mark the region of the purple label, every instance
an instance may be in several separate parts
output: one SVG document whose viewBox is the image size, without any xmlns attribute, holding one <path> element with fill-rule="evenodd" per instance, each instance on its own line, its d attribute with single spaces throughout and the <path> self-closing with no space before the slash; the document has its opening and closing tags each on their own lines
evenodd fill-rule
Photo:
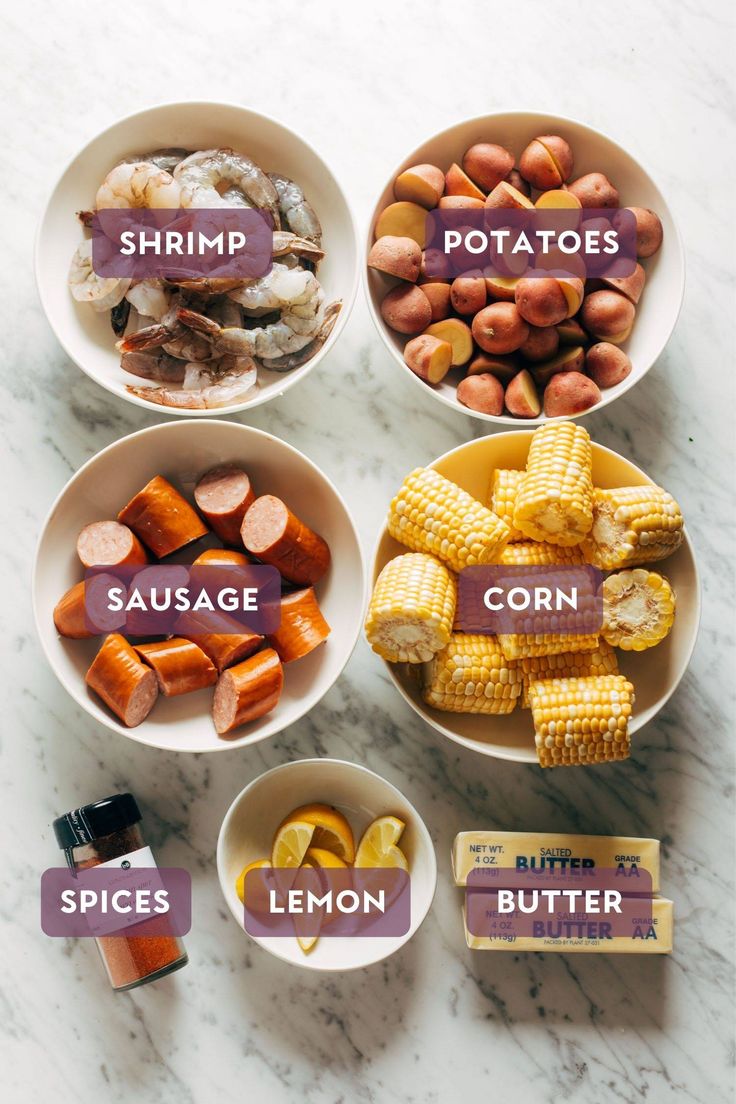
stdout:
<svg viewBox="0 0 736 1104">
<path fill-rule="evenodd" d="M 463 633 L 526 634 L 558 633 L 574 635 L 599 634 L 603 621 L 603 605 L 600 587 L 603 576 L 599 570 L 588 565 L 474 565 L 464 569 L 459 573 L 456 627 Z"/>
<path fill-rule="evenodd" d="M 411 921 L 410 875 L 404 870 L 379 868 L 301 868 L 294 870 L 269 868 L 249 870 L 244 880 L 244 926 L 248 934 L 261 937 L 312 936 L 322 934 L 339 937 L 396 937 L 408 933 Z"/>
<path fill-rule="evenodd" d="M 425 258 L 426 276 L 438 278 L 473 277 L 497 278 L 541 277 L 580 278 L 624 278 L 633 274 L 636 267 L 636 219 L 630 210 L 590 209 L 514 209 L 480 208 L 438 209 L 427 212 Z"/>
<path fill-rule="evenodd" d="M 645 938 L 654 921 L 651 914 L 652 880 L 648 871 L 638 869 L 633 887 L 631 870 L 621 865 L 614 868 L 581 867 L 576 869 L 496 870 L 470 871 L 466 886 L 466 925 L 473 935 L 513 941 L 517 938 L 606 940 L 616 937 Z"/>
<path fill-rule="evenodd" d="M 178 280 L 206 277 L 238 280 L 262 277 L 270 271 L 273 251 L 273 229 L 270 215 L 265 211 L 246 208 L 224 207 L 220 208 L 160 209 L 105 209 L 96 211 L 91 221 L 93 270 L 101 277 L 142 279 L 155 278 Z"/>
<path fill-rule="evenodd" d="M 106 864 L 73 873 L 67 868 L 52 868 L 43 872 L 41 879 L 41 928 L 47 936 L 82 938 L 114 935 L 143 936 L 184 936 L 191 928 L 191 877 L 185 869 L 134 866 L 114 868 Z"/>
<path fill-rule="evenodd" d="M 108 626 L 131 636 L 145 636 L 184 633 L 237 635 L 250 632 L 266 635 L 276 632 L 280 624 L 281 579 L 277 568 L 265 565 L 203 565 L 163 564 L 147 566 L 134 565 L 90 567 L 85 574 L 85 620 L 89 630 L 98 633 L 101 626 Z"/>
</svg>

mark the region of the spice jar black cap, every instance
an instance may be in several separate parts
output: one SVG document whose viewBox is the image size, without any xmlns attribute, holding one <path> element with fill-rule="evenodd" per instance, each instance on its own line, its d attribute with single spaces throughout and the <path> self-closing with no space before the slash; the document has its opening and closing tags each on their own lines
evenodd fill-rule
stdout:
<svg viewBox="0 0 736 1104">
<path fill-rule="evenodd" d="M 54 820 L 53 829 L 59 847 L 67 851 L 72 848 L 106 836 L 129 827 L 141 821 L 142 817 L 135 798 L 129 792 L 110 796 L 99 801 L 71 811 Z"/>
</svg>

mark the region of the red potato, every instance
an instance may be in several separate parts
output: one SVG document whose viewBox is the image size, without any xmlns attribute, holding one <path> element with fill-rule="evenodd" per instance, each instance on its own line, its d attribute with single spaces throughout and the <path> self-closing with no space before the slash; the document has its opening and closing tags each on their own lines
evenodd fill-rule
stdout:
<svg viewBox="0 0 736 1104">
<path fill-rule="evenodd" d="M 134 650 L 123 636 L 113 632 L 106 638 L 86 674 L 86 683 L 127 727 L 136 727 L 147 717 L 156 702 L 159 692 L 158 682 L 153 670 L 142 663 Z"/>
<path fill-rule="evenodd" d="M 159 475 L 154 477 L 118 514 L 118 520 L 131 528 L 156 557 L 160 559 L 205 536 L 209 530 L 188 502 L 166 479 Z"/>
<path fill-rule="evenodd" d="M 257 498 L 245 515 L 241 531 L 242 540 L 246 550 L 262 562 L 276 567 L 283 577 L 294 583 L 305 585 L 313 585 L 325 575 L 330 565 L 330 550 L 324 539 L 298 519 L 280 499 L 270 494 Z"/>
<path fill-rule="evenodd" d="M 203 650 L 191 640 L 179 637 L 174 637 L 165 641 L 139 645 L 135 646 L 135 651 L 154 672 L 158 681 L 160 692 L 166 697 L 177 696 L 196 691 L 215 684 L 218 676 L 215 666 Z"/>
<path fill-rule="evenodd" d="M 583 208 L 619 208 L 619 192 L 603 173 L 595 172 L 584 175 L 568 185 L 569 191 L 575 195 Z"/>
<path fill-rule="evenodd" d="M 331 629 L 321 612 L 314 590 L 310 587 L 283 596 L 281 600 L 281 617 L 278 631 L 267 638 L 269 643 L 277 653 L 284 664 L 303 658 L 326 640 L 330 633 Z"/>
<path fill-rule="evenodd" d="M 388 326 L 400 333 L 415 334 L 425 329 L 431 323 L 431 307 L 428 299 L 419 286 L 402 284 L 390 290 L 383 299 L 380 309 L 382 317 Z"/>
<path fill-rule="evenodd" d="M 485 201 L 485 192 L 481 191 L 468 175 L 457 163 L 453 163 L 445 175 L 445 196 L 467 196 L 481 201 Z"/>
<path fill-rule="evenodd" d="M 573 416 L 591 408 L 601 400 L 600 390 L 593 380 L 578 372 L 562 372 L 553 376 L 544 390 L 544 414 L 550 417 Z"/>
<path fill-rule="evenodd" d="M 521 175 L 517 168 L 513 168 L 504 180 L 524 196 L 530 199 L 531 195 L 531 189 L 528 183 Z"/>
<path fill-rule="evenodd" d="M 529 333 L 529 327 L 514 303 L 496 302 L 486 307 L 474 317 L 472 325 L 472 336 L 483 351 L 495 354 L 504 354 L 517 351 L 527 338 Z"/>
<path fill-rule="evenodd" d="M 534 205 L 527 196 L 507 182 L 502 180 L 485 199 L 485 207 L 491 209 L 533 209 Z"/>
<path fill-rule="evenodd" d="M 636 221 L 636 249 L 638 258 L 647 258 L 655 254 L 661 246 L 663 238 L 663 229 L 661 221 L 656 213 L 650 209 L 635 207 L 626 208 L 633 213 Z"/>
<path fill-rule="evenodd" d="M 409 237 L 416 241 L 420 248 L 424 248 L 426 237 L 426 231 L 427 211 L 423 205 L 409 201 L 400 201 L 387 206 L 377 220 L 374 235 L 376 239 L 386 236 Z"/>
<path fill-rule="evenodd" d="M 133 566 L 146 564 L 148 560 L 147 554 L 141 542 L 131 529 L 117 521 L 110 520 L 90 523 L 82 529 L 77 540 L 77 553 L 82 564 L 86 568 L 98 566 L 120 566 L 129 565 Z"/>
<path fill-rule="evenodd" d="M 376 270 L 409 282 L 416 282 L 419 275 L 422 257 L 422 251 L 416 241 L 412 238 L 386 235 L 374 243 L 369 253 L 367 262 L 368 266 Z"/>
<path fill-rule="evenodd" d="M 426 333 L 409 340 L 404 349 L 404 360 L 408 367 L 418 376 L 431 385 L 435 385 L 443 379 L 451 367 L 453 351 L 452 344 Z"/>
<path fill-rule="evenodd" d="M 505 405 L 511 415 L 522 418 L 534 418 L 539 416 L 541 409 L 539 398 L 534 381 L 528 370 L 524 369 L 510 381 L 506 389 L 505 398 Z"/>
<path fill-rule="evenodd" d="M 481 373 L 466 376 L 457 387 L 457 398 L 460 403 L 472 410 L 491 415 L 498 416 L 502 414 L 504 405 L 504 386 L 496 376 L 489 373 Z"/>
<path fill-rule="evenodd" d="M 514 156 L 504 147 L 494 144 L 481 142 L 475 144 L 465 151 L 462 161 L 462 166 L 466 174 L 481 188 L 488 194 L 514 170 Z"/>
<path fill-rule="evenodd" d="M 559 353 L 543 363 L 534 364 L 531 369 L 532 374 L 539 387 L 544 387 L 555 374 L 572 371 L 581 373 L 584 371 L 585 357 L 584 349 L 580 346 L 570 346 L 562 349 Z"/>
<path fill-rule="evenodd" d="M 488 295 L 497 300 L 508 301 L 513 302 L 515 297 L 515 290 L 518 283 L 518 278 L 514 277 L 510 277 L 492 276 L 493 277 L 486 277 L 486 287 Z"/>
<path fill-rule="evenodd" d="M 457 277 L 451 285 L 451 303 L 456 312 L 463 315 L 474 315 L 486 305 L 487 296 L 485 279 L 481 277 Z"/>
<path fill-rule="evenodd" d="M 428 281 L 421 284 L 422 291 L 426 296 L 430 303 L 432 322 L 440 321 L 448 317 L 451 312 L 451 285 L 443 281 Z"/>
<path fill-rule="evenodd" d="M 568 317 L 574 316 L 581 307 L 585 293 L 585 285 L 583 279 L 572 277 L 561 277 L 558 282 L 567 302 L 567 313 Z"/>
<path fill-rule="evenodd" d="M 425 333 L 451 345 L 452 351 L 452 358 L 451 365 L 455 367 L 464 365 L 470 360 L 473 354 L 473 337 L 470 326 L 464 321 L 454 318 L 450 318 L 434 323 L 428 327 Z"/>
<path fill-rule="evenodd" d="M 495 357 L 483 352 L 481 352 L 472 359 L 467 369 L 467 376 L 489 373 L 495 376 L 503 383 L 507 383 L 519 370 L 519 364 L 513 356 L 499 356 Z"/>
<path fill-rule="evenodd" d="M 554 356 L 559 346 L 559 336 L 554 326 L 538 327 L 532 325 L 526 340 L 519 349 L 520 354 L 527 360 L 533 362 L 545 361 Z"/>
<path fill-rule="evenodd" d="M 439 167 L 425 163 L 405 169 L 396 179 L 394 186 L 394 196 L 399 201 L 407 201 L 420 205 L 426 209 L 430 209 L 435 207 L 443 193 L 445 181 L 444 174 Z"/>
<path fill-rule="evenodd" d="M 614 386 L 623 381 L 630 373 L 632 369 L 631 361 L 625 352 L 615 345 L 608 342 L 599 342 L 589 348 L 585 357 L 585 366 L 589 375 L 599 388 L 606 388 Z"/>
<path fill-rule="evenodd" d="M 589 339 L 587 334 L 576 320 L 569 317 L 555 327 L 558 333 L 561 345 L 586 345 Z"/>
<path fill-rule="evenodd" d="M 563 138 L 553 135 L 544 135 L 533 140 L 522 153 L 519 160 L 519 170 L 522 176 L 534 187 L 541 191 L 557 189 L 571 176 L 573 165 L 573 156 L 569 145 Z"/>
<path fill-rule="evenodd" d="M 604 285 L 619 291 L 627 297 L 634 305 L 638 304 L 645 285 L 646 275 L 644 268 L 638 263 L 633 273 L 626 277 L 604 277 L 602 281 Z"/>
<path fill-rule="evenodd" d="M 635 315 L 635 307 L 625 296 L 616 291 L 604 289 L 585 296 L 581 311 L 581 321 L 585 329 L 595 337 L 618 344 L 626 338 L 632 327 Z"/>
<path fill-rule="evenodd" d="M 441 198 L 438 205 L 439 209 L 483 209 L 484 205 L 484 201 L 472 196 L 462 195 L 446 195 Z"/>
<path fill-rule="evenodd" d="M 449 258 L 441 251 L 437 249 L 423 251 L 420 269 L 420 278 L 419 283 L 422 287 L 425 281 L 444 281 L 451 283 L 453 277 L 448 275 L 450 269 Z"/>
<path fill-rule="evenodd" d="M 220 676 L 215 689 L 212 708 L 214 724 L 218 735 L 226 736 L 237 728 L 270 712 L 278 703 L 284 683 L 283 667 L 275 649 L 267 648 L 234 667 L 228 669 Z"/>
<path fill-rule="evenodd" d="M 568 301 L 559 280 L 552 277 L 530 277 L 519 280 L 515 290 L 515 303 L 521 317 L 527 322 L 537 327 L 544 328 L 560 323 L 569 314 Z"/>
<path fill-rule="evenodd" d="M 210 470 L 201 477 L 194 489 L 194 496 L 197 507 L 205 518 L 213 531 L 225 544 L 240 545 L 240 526 L 247 510 L 254 500 L 255 496 L 249 477 L 242 469 L 233 465 L 222 465 Z"/>
</svg>

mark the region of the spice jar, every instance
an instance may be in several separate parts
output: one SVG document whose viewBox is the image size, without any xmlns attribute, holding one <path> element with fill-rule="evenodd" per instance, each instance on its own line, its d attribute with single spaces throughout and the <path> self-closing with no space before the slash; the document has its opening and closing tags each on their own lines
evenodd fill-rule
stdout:
<svg viewBox="0 0 736 1104">
<path fill-rule="evenodd" d="M 128 792 L 111 796 L 67 813 L 54 821 L 53 828 L 59 846 L 64 850 L 68 864 L 73 873 L 99 866 L 126 870 L 132 867 L 152 868 L 156 866 L 152 852 L 146 844 L 140 828 L 141 814 L 134 797 Z M 145 922 L 131 925 L 120 935 L 99 935 L 95 939 L 113 989 L 123 991 L 157 980 L 186 965 L 188 958 L 183 943 L 178 937 L 168 934 L 136 934 L 146 927 Z"/>
</svg>

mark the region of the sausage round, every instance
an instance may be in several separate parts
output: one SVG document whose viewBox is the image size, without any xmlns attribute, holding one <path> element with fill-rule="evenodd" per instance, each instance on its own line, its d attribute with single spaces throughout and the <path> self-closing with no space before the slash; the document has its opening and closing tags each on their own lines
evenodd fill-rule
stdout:
<svg viewBox="0 0 736 1104">
<path fill-rule="evenodd" d="M 291 662 L 307 655 L 326 640 L 331 630 L 321 612 L 313 588 L 309 587 L 282 596 L 280 606 L 281 619 L 278 630 L 268 636 L 268 643 L 275 649 L 283 663 Z"/>
<path fill-rule="evenodd" d="M 195 487 L 194 495 L 197 506 L 216 535 L 227 544 L 239 545 L 240 541 L 240 528 L 246 512 L 255 498 L 248 475 L 241 469 L 232 465 L 224 465 L 211 470 L 202 477 Z"/>
<path fill-rule="evenodd" d="M 207 534 L 208 530 L 194 509 L 186 500 L 164 477 L 157 475 L 119 512 L 117 520 L 129 526 L 157 558 L 162 558 Z"/>
<path fill-rule="evenodd" d="M 53 614 L 54 625 L 60 635 L 74 639 L 84 639 L 96 635 L 88 626 L 85 614 L 85 582 L 81 581 L 76 584 L 65 593 L 55 606 Z"/>
<path fill-rule="evenodd" d="M 103 566 L 141 565 L 147 563 L 147 556 L 144 546 L 128 526 L 112 520 L 90 523 L 81 530 L 77 540 L 77 552 L 80 560 L 85 568 Z"/>
<path fill-rule="evenodd" d="M 113 632 L 105 639 L 86 675 L 86 683 L 120 719 L 128 727 L 136 727 L 148 716 L 159 694 L 158 681 L 153 670 L 142 663 L 135 652 L 122 635 Z"/>
<path fill-rule="evenodd" d="M 330 564 L 330 551 L 325 541 L 296 517 L 280 499 L 270 494 L 257 498 L 246 513 L 241 530 L 241 537 L 246 550 L 263 562 L 276 567 L 287 580 L 304 585 L 311 585 L 319 581 L 325 574 Z"/>
<path fill-rule="evenodd" d="M 226 549 L 214 548 L 205 550 L 193 562 L 193 566 L 251 566 L 251 561 L 244 553 L 231 549 Z"/>
<path fill-rule="evenodd" d="M 55 626 L 60 635 L 75 639 L 83 639 L 109 632 L 113 632 L 124 623 L 125 614 L 110 611 L 105 605 L 105 596 L 110 585 L 120 586 L 119 581 L 111 574 L 99 573 L 76 584 L 65 593 L 56 605 L 53 615 Z M 96 591 L 102 600 L 96 602 L 95 595 Z"/>
<path fill-rule="evenodd" d="M 219 736 L 227 735 L 235 729 L 270 712 L 277 704 L 282 690 L 284 678 L 282 664 L 276 652 L 269 647 L 222 673 L 215 689 L 212 708 L 215 727 Z"/>
<path fill-rule="evenodd" d="M 250 656 L 257 651 L 263 642 L 263 637 L 256 633 L 244 631 L 242 624 L 222 611 L 215 614 L 188 611 L 179 617 L 174 626 L 176 633 L 180 636 L 195 643 L 213 663 L 219 673 Z M 223 631 L 212 632 L 213 623 Z"/>
<path fill-rule="evenodd" d="M 192 641 L 179 637 L 174 637 L 166 641 L 136 645 L 135 650 L 154 671 L 158 680 L 159 689 L 166 696 L 176 696 L 199 690 L 216 683 L 218 677 L 216 668 L 204 651 Z"/>
</svg>

